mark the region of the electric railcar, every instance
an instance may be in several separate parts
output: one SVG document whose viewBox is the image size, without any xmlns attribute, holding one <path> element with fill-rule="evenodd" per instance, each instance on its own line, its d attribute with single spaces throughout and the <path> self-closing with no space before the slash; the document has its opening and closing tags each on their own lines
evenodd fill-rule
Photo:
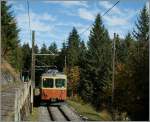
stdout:
<svg viewBox="0 0 150 122">
<path fill-rule="evenodd" d="M 46 73 L 42 74 L 41 78 L 40 93 L 41 100 L 51 101 L 53 100 L 62 101 L 66 100 L 67 94 L 67 76 L 65 74 L 61 73 L 56 70 L 50 70 Z"/>
</svg>

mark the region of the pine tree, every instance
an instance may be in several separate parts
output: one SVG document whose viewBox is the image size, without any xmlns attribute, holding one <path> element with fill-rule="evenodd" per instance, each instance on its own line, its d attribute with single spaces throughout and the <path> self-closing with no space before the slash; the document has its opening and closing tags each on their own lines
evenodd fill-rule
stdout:
<svg viewBox="0 0 150 122">
<path fill-rule="evenodd" d="M 66 43 L 61 44 L 63 45 L 61 50 L 62 51 L 57 53 L 59 54 L 56 58 L 56 65 L 58 69 L 58 70 L 62 71 L 66 70 L 64 69 L 65 67 L 65 57 L 67 53 L 66 49 L 67 51 L 66 47 Z"/>
<path fill-rule="evenodd" d="M 136 45 L 134 54 L 132 54 L 129 63 L 130 71 L 132 75 L 131 74 L 130 81 L 130 89 L 132 94 L 131 97 L 130 105 L 132 105 L 133 106 L 128 109 L 130 115 L 133 120 L 148 120 L 149 116 L 149 108 L 148 110 L 149 104 L 149 67 L 149 45 L 148 41 L 149 37 L 149 26 L 148 21 L 149 23 L 149 17 L 148 12 L 146 6 L 144 6 L 144 7 L 140 13 L 136 26 L 137 30 L 135 31 L 134 29 L 134 37 L 135 37 L 137 41 L 137 45 Z M 134 87 L 133 85 L 134 83 Z"/>
<path fill-rule="evenodd" d="M 10 50 L 14 49 L 16 46 L 17 48 L 17 46 L 19 42 L 18 38 L 18 34 L 19 30 L 17 28 L 16 22 L 14 17 L 12 11 L 10 11 L 11 6 L 7 6 L 6 3 L 6 1 L 2 1 L 1 3 L 2 5 L 2 16 L 1 20 L 2 28 L 2 56 L 6 56 Z"/>
<path fill-rule="evenodd" d="M 87 68 L 87 75 L 88 75 L 86 80 L 90 81 L 91 86 L 93 86 L 92 95 L 92 99 L 93 106 L 94 104 L 96 108 L 99 109 L 100 105 L 102 105 L 104 99 L 103 98 L 105 93 L 104 92 L 104 86 L 105 88 L 107 84 L 110 79 L 111 57 L 111 47 L 109 38 L 108 33 L 105 28 L 102 22 L 101 18 L 102 17 L 98 14 L 96 18 L 91 31 L 90 32 L 89 42 L 88 42 L 87 63 L 86 70 Z"/>
<path fill-rule="evenodd" d="M 145 7 L 144 7 L 139 16 L 138 21 L 136 24 L 137 31 L 134 30 L 133 36 L 135 37 L 136 41 L 133 41 L 133 39 L 130 34 L 127 35 L 125 39 L 125 44 L 127 49 L 127 58 L 126 62 L 125 62 L 116 69 L 117 71 L 116 83 L 115 96 L 116 105 L 121 112 L 127 112 L 130 118 L 135 121 L 136 120 L 141 121 L 150 119 L 149 118 L 149 91 L 149 67 L 148 69 L 149 63 L 149 54 L 148 35 L 148 26 L 147 21 L 149 17 L 147 13 L 147 11 Z"/>
<path fill-rule="evenodd" d="M 78 61 L 79 53 L 78 51 L 79 49 L 80 38 L 77 31 L 75 27 L 72 29 L 72 31 L 69 36 L 68 40 L 67 51 L 67 64 L 70 68 L 71 67 L 75 65 L 79 65 L 78 64 L 79 59 Z"/>
<path fill-rule="evenodd" d="M 141 41 L 148 41 L 149 39 L 149 33 L 148 35 L 149 29 L 149 16 L 146 6 L 146 4 L 141 11 L 138 19 L 136 25 L 136 29 L 134 29 L 133 34 L 136 39 L 136 40 Z"/>
<path fill-rule="evenodd" d="M 22 47 L 22 66 L 23 64 L 22 69 L 22 78 L 23 76 L 25 81 L 26 80 L 30 77 L 31 71 L 31 49 L 28 43 L 24 43 Z"/>
<path fill-rule="evenodd" d="M 27 44 L 23 44 L 22 49 L 22 53 L 23 57 L 22 60 L 23 62 L 22 61 L 23 65 L 23 70 L 32 70 L 30 69 L 31 67 L 31 49 L 28 43 Z"/>
<path fill-rule="evenodd" d="M 51 54 L 57 54 L 55 55 L 53 55 L 47 56 L 48 64 L 53 66 L 56 65 L 56 55 L 58 54 L 57 46 L 55 42 L 51 43 L 51 44 L 48 48 L 48 53 Z"/>
<path fill-rule="evenodd" d="M 50 53 L 58 54 L 56 53 L 58 53 L 57 46 L 55 42 L 51 43 L 51 44 L 48 49 L 49 49 Z"/>
<path fill-rule="evenodd" d="M 37 45 L 34 46 L 34 51 L 35 53 L 39 53 L 39 49 Z"/>
<path fill-rule="evenodd" d="M 22 66 L 21 67 L 22 62 L 21 57 L 22 56 L 21 52 L 21 48 L 20 43 L 18 37 L 19 29 L 17 28 L 17 24 L 15 18 L 13 14 L 13 11 L 10 10 L 11 8 L 10 4 L 9 7 L 6 2 L 7 1 L 2 1 L 1 4 L 1 14 L 2 12 L 1 19 L 1 30 L 2 34 L 1 32 L 2 50 L 2 57 L 6 59 L 15 69 L 20 70 Z"/>
<path fill-rule="evenodd" d="M 44 65 L 44 66 L 48 65 L 48 63 L 47 56 L 45 55 L 43 56 L 38 57 L 40 58 L 40 62 L 39 60 L 40 65 Z M 43 54 L 47 54 L 48 53 L 47 46 L 44 44 L 43 44 L 40 50 L 40 53 Z"/>
<path fill-rule="evenodd" d="M 70 93 L 68 93 L 72 95 L 70 96 L 76 95 L 72 93 L 78 92 L 77 91 L 77 87 L 79 80 L 80 75 L 79 72 L 80 72 L 78 67 L 79 63 L 79 59 L 80 49 L 79 44 L 80 46 L 80 38 L 77 31 L 75 27 L 73 27 L 72 31 L 69 36 L 68 41 L 66 53 L 67 62 L 67 66 L 66 70 L 68 77 L 69 83 L 68 81 L 68 86 L 70 89 Z M 77 75 L 79 76 L 74 77 L 74 75 L 78 74 Z"/>
</svg>

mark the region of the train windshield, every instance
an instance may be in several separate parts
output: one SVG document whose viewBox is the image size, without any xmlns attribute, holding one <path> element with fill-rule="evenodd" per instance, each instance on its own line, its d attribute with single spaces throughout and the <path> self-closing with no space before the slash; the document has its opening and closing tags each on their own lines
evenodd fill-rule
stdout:
<svg viewBox="0 0 150 122">
<path fill-rule="evenodd" d="M 54 82 L 52 78 L 44 78 L 43 81 L 43 87 L 48 88 L 53 88 L 53 82 Z"/>
<path fill-rule="evenodd" d="M 57 88 L 64 88 L 65 86 L 65 79 L 55 79 L 55 84 Z"/>
</svg>

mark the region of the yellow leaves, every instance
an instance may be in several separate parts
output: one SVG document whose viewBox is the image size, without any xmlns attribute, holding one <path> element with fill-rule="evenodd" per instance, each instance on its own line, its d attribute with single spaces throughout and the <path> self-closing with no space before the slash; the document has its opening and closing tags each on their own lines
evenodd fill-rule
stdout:
<svg viewBox="0 0 150 122">
<path fill-rule="evenodd" d="M 79 66 L 78 68 L 78 66 L 74 66 L 76 67 L 72 67 L 70 70 L 70 74 L 69 72 L 70 78 L 73 82 L 78 82 L 80 78 Z"/>
<path fill-rule="evenodd" d="M 78 83 L 80 79 L 80 71 L 78 66 L 73 66 L 75 67 L 72 67 L 64 70 L 68 73 L 67 74 L 69 82 L 69 85 L 74 92 L 76 92 Z"/>
<path fill-rule="evenodd" d="M 124 64 L 120 63 L 118 64 L 117 64 L 116 68 L 118 73 L 119 72 L 120 72 L 124 70 Z"/>
</svg>

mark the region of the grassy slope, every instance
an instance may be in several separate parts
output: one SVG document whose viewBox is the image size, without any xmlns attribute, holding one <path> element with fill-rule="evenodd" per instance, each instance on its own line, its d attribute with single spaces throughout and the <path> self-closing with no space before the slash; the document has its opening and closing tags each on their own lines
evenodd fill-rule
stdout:
<svg viewBox="0 0 150 122">
<path fill-rule="evenodd" d="M 38 116 L 39 112 L 37 107 L 33 107 L 33 110 L 30 116 L 28 121 L 38 121 Z"/>
<path fill-rule="evenodd" d="M 8 89 L 12 87 L 14 87 L 20 85 L 20 82 L 18 80 L 20 76 L 19 77 L 19 72 L 16 71 L 11 65 L 12 64 L 9 64 L 6 60 L 2 59 L 0 60 L 2 60 L 1 65 L 0 69 L 1 67 L 1 72 L 7 73 L 8 74 L 14 78 L 14 81 L 12 82 L 8 82 L 5 84 L 1 84 L 0 91 L 3 91 Z M 2 75 L 4 74 L 0 74 Z M 5 76 L 1 76 L 3 77 Z"/>
<path fill-rule="evenodd" d="M 78 102 L 71 100 L 67 100 L 67 103 L 76 110 L 79 114 L 84 116 L 88 118 L 90 120 L 111 120 L 111 116 L 107 113 L 109 112 L 104 111 L 98 112 L 96 112 L 92 106 L 88 104 L 80 102 Z"/>
</svg>

